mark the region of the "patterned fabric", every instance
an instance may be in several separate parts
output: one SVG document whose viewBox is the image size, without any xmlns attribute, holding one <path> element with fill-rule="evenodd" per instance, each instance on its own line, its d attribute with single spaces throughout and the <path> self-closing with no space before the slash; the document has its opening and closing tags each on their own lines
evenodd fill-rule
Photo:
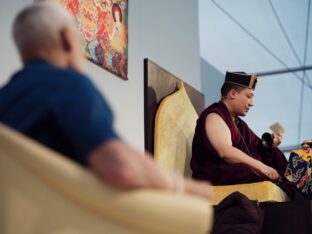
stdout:
<svg viewBox="0 0 312 234">
<path fill-rule="evenodd" d="M 311 161 L 312 155 L 312 148 L 308 148 L 306 149 L 300 149 L 292 151 L 289 158 L 289 162 L 287 168 L 285 172 L 285 177 L 291 182 L 295 184 L 298 189 L 310 198 L 312 198 L 312 159 Z"/>
</svg>

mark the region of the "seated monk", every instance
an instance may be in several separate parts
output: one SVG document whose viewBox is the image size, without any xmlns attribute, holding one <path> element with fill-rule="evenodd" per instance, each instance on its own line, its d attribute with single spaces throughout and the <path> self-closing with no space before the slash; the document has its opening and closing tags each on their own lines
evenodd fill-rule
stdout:
<svg viewBox="0 0 312 234">
<path fill-rule="evenodd" d="M 287 165 L 287 161 L 283 153 L 277 147 L 281 142 L 282 135 L 274 134 L 274 138 L 272 147 L 268 148 L 264 146 L 262 142 L 239 116 L 245 116 L 253 105 L 253 99 L 257 78 L 254 74 L 250 75 L 242 72 L 226 72 L 225 81 L 221 89 L 222 98 L 219 102 L 211 105 L 203 111 L 198 120 L 193 141 L 191 167 L 193 171 L 193 178 L 204 180 L 208 180 L 215 185 L 227 185 L 256 182 L 269 180 L 272 181 L 277 181 L 282 178 Z"/>
</svg>

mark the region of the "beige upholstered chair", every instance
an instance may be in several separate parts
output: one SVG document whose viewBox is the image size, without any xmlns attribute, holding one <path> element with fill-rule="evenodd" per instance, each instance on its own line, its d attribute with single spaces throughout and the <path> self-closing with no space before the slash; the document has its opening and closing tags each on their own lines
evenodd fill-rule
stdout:
<svg viewBox="0 0 312 234">
<path fill-rule="evenodd" d="M 78 165 L 55 152 L 12 130 L 0 124 L 0 234 L 113 234 L 152 233 L 171 234 L 208 233 L 212 225 L 212 209 L 208 201 L 196 197 L 153 190 L 135 190 L 127 191 L 109 186 L 98 180 L 89 170 Z"/>
<path fill-rule="evenodd" d="M 155 120 L 154 143 L 154 152 L 155 158 L 159 165 L 168 170 L 176 171 L 183 175 L 190 177 L 192 173 L 190 166 L 190 162 L 192 151 L 192 141 L 196 123 L 198 116 L 190 100 L 189 99 L 182 82 L 178 91 L 164 98 L 157 111 Z M 213 186 L 214 198 L 211 204 L 218 204 L 221 200 L 234 191 L 238 191 L 244 194 L 252 200 L 258 200 L 259 202 L 268 201 L 275 201 L 280 202 L 289 200 L 288 196 L 277 186 L 268 181 L 250 184 L 244 184 L 225 186 Z"/>
</svg>

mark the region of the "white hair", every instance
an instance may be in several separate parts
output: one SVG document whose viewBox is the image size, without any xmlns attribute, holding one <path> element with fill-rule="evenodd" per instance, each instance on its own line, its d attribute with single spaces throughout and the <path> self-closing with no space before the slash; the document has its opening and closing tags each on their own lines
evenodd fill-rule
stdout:
<svg viewBox="0 0 312 234">
<path fill-rule="evenodd" d="M 20 52 L 23 57 L 23 53 L 36 52 L 32 50 L 43 49 L 53 49 L 53 46 L 55 46 L 56 41 L 59 31 L 66 25 L 74 25 L 74 22 L 72 18 L 67 12 L 60 4 L 51 2 L 41 1 L 42 2 L 37 2 L 25 8 L 19 13 L 15 19 L 13 26 L 13 35 L 16 45 Z"/>
</svg>

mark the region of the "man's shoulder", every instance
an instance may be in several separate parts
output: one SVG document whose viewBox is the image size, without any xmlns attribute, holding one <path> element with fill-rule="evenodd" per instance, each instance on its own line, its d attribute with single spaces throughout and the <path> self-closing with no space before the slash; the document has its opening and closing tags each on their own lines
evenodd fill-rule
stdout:
<svg viewBox="0 0 312 234">
<path fill-rule="evenodd" d="M 9 83 L 11 90 L 15 90 L 19 92 L 26 90 L 31 90 L 31 93 L 41 95 L 41 96 L 51 100 L 58 100 L 62 99 L 75 96 L 79 98 L 82 96 L 88 97 L 93 95 L 97 92 L 94 86 L 87 76 L 81 73 L 70 68 L 60 68 L 46 62 L 42 60 L 38 60 L 32 62 L 28 64 L 21 70 L 14 75 Z"/>
<path fill-rule="evenodd" d="M 84 74 L 70 68 L 60 68 L 54 67 L 49 70 L 50 71 L 44 71 L 47 75 L 49 82 L 58 84 L 61 88 L 62 90 L 66 90 L 70 93 L 76 91 L 83 91 L 81 90 L 94 92 L 94 86 L 88 77 Z"/>
<path fill-rule="evenodd" d="M 214 103 L 213 103 L 206 107 L 207 108 L 203 111 L 206 112 L 215 112 L 213 111 L 218 110 L 222 108 L 221 105 L 223 104 L 220 102 L 216 102 Z"/>
<path fill-rule="evenodd" d="M 224 120 L 220 115 L 221 114 L 215 113 L 217 112 L 214 112 L 210 113 L 206 116 L 205 123 L 206 126 L 218 126 L 226 124 Z"/>
<path fill-rule="evenodd" d="M 54 70 L 54 74 L 55 78 L 60 80 L 64 82 L 71 82 L 79 84 L 80 83 L 90 83 L 89 78 L 85 75 L 81 73 L 70 68 L 55 68 Z"/>
<path fill-rule="evenodd" d="M 202 119 L 206 119 L 208 115 L 212 114 L 213 113 L 218 114 L 219 107 L 219 103 L 217 102 L 215 103 L 214 103 L 210 105 L 203 111 L 202 112 L 199 118 Z"/>
<path fill-rule="evenodd" d="M 206 117 L 206 121 L 207 119 L 214 120 L 223 120 L 219 113 L 215 112 L 213 112 L 209 113 Z"/>
<path fill-rule="evenodd" d="M 88 80 L 88 78 L 83 74 L 73 69 L 69 68 L 61 68 L 53 65 L 43 60 L 38 59 L 38 60 L 33 61 L 26 65 L 25 68 L 19 73 L 25 73 L 23 75 L 40 79 L 44 79 L 45 78 L 52 81 L 69 81 L 74 80 L 81 81 Z M 44 74 L 44 76 L 40 76 L 40 74 Z"/>
</svg>

